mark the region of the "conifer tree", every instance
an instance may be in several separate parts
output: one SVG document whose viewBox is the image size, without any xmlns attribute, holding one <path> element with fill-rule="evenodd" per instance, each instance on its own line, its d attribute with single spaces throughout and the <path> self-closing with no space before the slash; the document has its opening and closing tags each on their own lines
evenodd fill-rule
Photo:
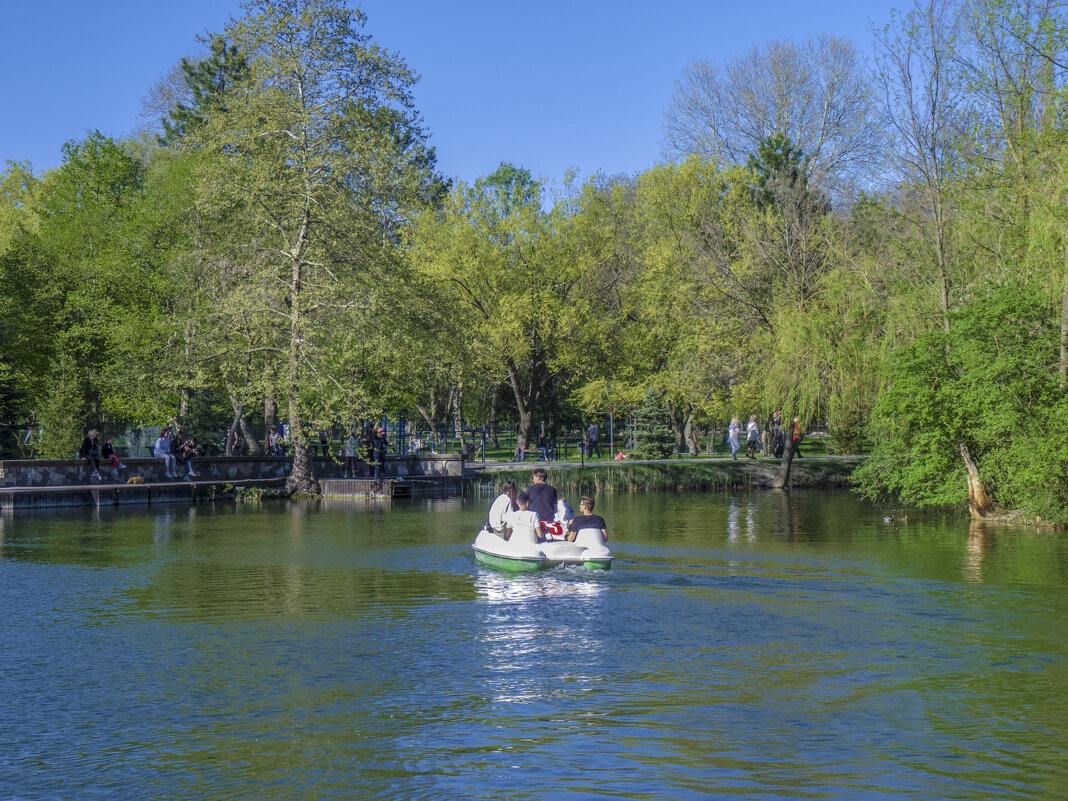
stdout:
<svg viewBox="0 0 1068 801">
<path fill-rule="evenodd" d="M 643 401 L 635 411 L 635 443 L 630 455 L 636 458 L 651 459 L 669 458 L 675 454 L 675 437 L 671 430 L 667 410 L 661 405 L 658 393 L 651 388 L 647 392 Z"/>
</svg>

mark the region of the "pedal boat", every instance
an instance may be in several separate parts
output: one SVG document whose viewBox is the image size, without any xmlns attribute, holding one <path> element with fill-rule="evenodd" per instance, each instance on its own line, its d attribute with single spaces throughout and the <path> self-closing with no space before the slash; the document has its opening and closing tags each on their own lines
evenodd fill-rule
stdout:
<svg viewBox="0 0 1068 801">
<path fill-rule="evenodd" d="M 539 542 L 534 527 L 516 527 L 509 540 L 485 527 L 477 535 L 472 545 L 477 561 L 498 569 L 512 572 L 545 570 L 561 565 L 582 565 L 588 569 L 603 570 L 612 568 L 613 555 L 604 543 L 600 529 L 590 528 L 579 530 L 574 542 L 558 539 Z"/>
</svg>

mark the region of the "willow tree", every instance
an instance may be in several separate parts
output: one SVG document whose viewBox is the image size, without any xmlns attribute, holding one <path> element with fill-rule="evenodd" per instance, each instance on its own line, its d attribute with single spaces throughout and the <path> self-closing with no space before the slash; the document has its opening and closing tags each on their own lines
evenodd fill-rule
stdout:
<svg viewBox="0 0 1068 801">
<path fill-rule="evenodd" d="M 417 78 L 400 56 L 382 49 L 362 30 L 367 18 L 338 0 L 253 0 L 243 5 L 245 16 L 228 24 L 223 35 L 246 59 L 240 80 L 182 143 L 211 153 L 199 181 L 199 203 L 206 214 L 226 221 L 210 250 L 216 262 L 230 264 L 231 290 L 221 304 L 233 321 L 253 319 L 265 342 L 256 348 L 264 354 L 271 393 L 287 402 L 295 458 L 286 489 L 292 493 L 316 492 L 317 483 L 308 447 L 308 428 L 327 423 L 358 389 L 353 380 L 363 360 L 360 332 L 379 319 L 381 279 L 391 261 L 396 229 L 412 204 L 421 200 L 432 158 L 412 103 L 411 88 Z"/>
</svg>

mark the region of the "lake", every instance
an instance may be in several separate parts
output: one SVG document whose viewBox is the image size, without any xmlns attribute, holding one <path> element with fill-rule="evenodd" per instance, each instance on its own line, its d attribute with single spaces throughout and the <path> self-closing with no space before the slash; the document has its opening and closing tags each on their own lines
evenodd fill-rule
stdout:
<svg viewBox="0 0 1068 801">
<path fill-rule="evenodd" d="M 616 567 L 604 573 L 572 568 L 512 576 L 475 564 L 469 545 L 491 499 L 416 499 L 383 504 L 336 501 L 5 514 L 0 520 L 0 799 L 692 799 L 713 797 L 767 799 L 1064 799 L 1068 787 L 1068 537 L 1022 529 L 972 529 L 966 519 L 912 513 L 907 524 L 883 522 L 887 511 L 840 492 L 603 496 L 596 510 L 607 518 Z"/>
</svg>

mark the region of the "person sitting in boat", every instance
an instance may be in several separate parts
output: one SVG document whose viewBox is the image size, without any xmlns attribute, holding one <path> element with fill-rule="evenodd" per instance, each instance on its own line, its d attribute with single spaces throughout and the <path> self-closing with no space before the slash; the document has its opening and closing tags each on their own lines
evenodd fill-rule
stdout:
<svg viewBox="0 0 1068 801">
<path fill-rule="evenodd" d="M 495 499 L 490 508 L 488 517 L 490 530 L 500 535 L 504 535 L 507 531 L 506 516 L 519 508 L 516 502 L 517 494 L 517 488 L 514 481 L 508 479 L 503 485 L 501 494 Z"/>
<path fill-rule="evenodd" d="M 551 533 L 563 534 L 563 528 L 554 526 L 558 500 L 557 490 L 546 482 L 547 474 L 545 468 L 538 468 L 533 471 L 532 476 L 533 483 L 528 488 L 526 493 L 530 500 L 530 508 L 536 513 L 543 529 Z"/>
<path fill-rule="evenodd" d="M 559 523 L 565 530 L 574 516 L 573 511 L 565 497 L 558 495 L 557 508 L 554 518 L 554 522 Z"/>
<path fill-rule="evenodd" d="M 607 534 L 606 523 L 602 516 L 593 514 L 594 506 L 594 499 L 588 496 L 583 496 L 580 501 L 580 516 L 574 518 L 569 522 L 567 540 L 574 542 L 579 531 L 590 528 L 600 530 L 603 542 L 607 542 Z"/>
<path fill-rule="evenodd" d="M 505 515 L 505 523 L 510 538 L 514 529 L 521 527 L 532 528 L 539 542 L 543 539 L 540 534 L 541 530 L 537 513 L 531 509 L 530 499 L 527 493 L 519 492 L 516 497 L 517 510 L 509 512 Z"/>
</svg>

